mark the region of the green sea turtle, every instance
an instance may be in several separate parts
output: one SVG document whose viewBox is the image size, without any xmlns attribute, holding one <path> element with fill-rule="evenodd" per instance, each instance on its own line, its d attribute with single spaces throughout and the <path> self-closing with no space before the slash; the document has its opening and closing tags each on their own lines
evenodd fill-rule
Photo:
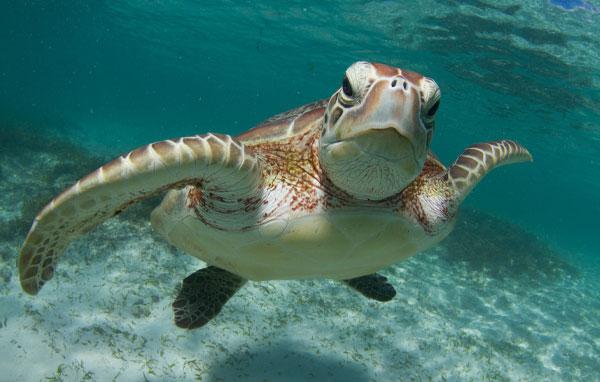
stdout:
<svg viewBox="0 0 600 382">
<path fill-rule="evenodd" d="M 152 143 L 117 158 L 83 178 L 55 198 L 37 215 L 20 253 L 19 267 L 22 289 L 36 295 L 53 274 L 59 257 L 71 241 L 140 200 L 164 191 L 168 191 L 162 203 L 151 214 L 152 225 L 168 242 L 209 264 L 184 279 L 173 305 L 176 325 L 186 328 L 201 327 L 218 314 L 225 303 L 249 280 L 327 278 L 341 281 L 369 298 L 386 302 L 395 296 L 395 290 L 378 271 L 437 243 L 453 229 L 458 206 L 480 180 L 497 165 L 532 160 L 529 152 L 517 143 L 506 140 L 477 144 L 466 149 L 448 169 L 429 152 L 441 91 L 434 81 L 417 73 L 375 63 L 356 62 L 347 69 L 341 87 L 327 100 L 319 101 L 276 116 L 237 137 L 213 134 L 200 135 Z"/>
</svg>

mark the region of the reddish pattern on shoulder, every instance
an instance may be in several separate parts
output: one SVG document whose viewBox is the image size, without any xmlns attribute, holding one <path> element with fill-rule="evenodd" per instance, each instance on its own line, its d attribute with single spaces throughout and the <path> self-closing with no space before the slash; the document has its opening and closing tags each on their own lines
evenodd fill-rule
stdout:
<svg viewBox="0 0 600 382">
<path fill-rule="evenodd" d="M 435 233 L 434 226 L 434 222 L 429 221 L 428 217 L 420 200 L 419 195 L 429 195 L 436 193 L 450 201 L 452 197 L 450 189 L 446 186 L 446 182 L 443 177 L 447 170 L 443 165 L 434 155 L 430 153 L 419 176 L 404 189 L 398 196 L 397 211 L 407 213 L 415 219 L 423 228 L 427 232 L 431 234 Z M 451 218 L 449 209 L 445 206 L 442 211 L 442 215 L 447 221 Z"/>
<path fill-rule="evenodd" d="M 202 205 L 204 197 L 203 194 L 202 189 L 199 187 L 193 187 L 188 191 L 187 200 L 188 201 L 187 206 L 189 208 L 197 208 L 201 203 Z"/>
<path fill-rule="evenodd" d="M 278 200 L 279 205 L 274 207 L 278 207 L 287 202 L 293 211 L 302 210 L 310 212 L 314 210 L 319 204 L 317 189 L 321 187 L 322 179 L 322 172 L 318 161 L 316 141 L 319 135 L 318 129 L 313 129 L 304 133 L 281 142 L 263 143 L 254 147 L 256 151 L 264 159 L 263 176 L 266 182 L 267 191 L 273 191 L 280 185 L 287 186 L 288 193 Z"/>
</svg>

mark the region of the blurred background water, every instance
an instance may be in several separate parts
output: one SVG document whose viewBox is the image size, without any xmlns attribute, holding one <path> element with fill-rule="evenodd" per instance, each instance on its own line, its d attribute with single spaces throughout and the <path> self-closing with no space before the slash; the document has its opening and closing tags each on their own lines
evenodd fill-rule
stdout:
<svg viewBox="0 0 600 382">
<path fill-rule="evenodd" d="M 74 131 L 68 131 L 83 145 L 115 155 L 150 141 L 210 131 L 237 134 L 274 114 L 317 99 L 326 98 L 338 87 L 345 68 L 356 60 L 378 61 L 422 72 L 439 82 L 444 96 L 433 148 L 447 164 L 471 142 L 507 137 L 521 142 L 533 152 L 536 163 L 493 174 L 466 203 L 515 221 L 560 246 L 594 257 L 600 247 L 597 220 L 600 213 L 600 159 L 600 121 L 599 73 L 600 15 L 584 8 L 570 11 L 545 1 L 522 2 L 487 2 L 477 0 L 454 2 L 425 1 L 413 6 L 393 1 L 288 2 L 222 2 L 211 4 L 187 1 L 95 1 L 91 2 L 45 1 L 7 2 L 2 5 L 2 57 L 0 61 L 0 104 L 5 113 L 50 114 L 68 120 Z"/>
<path fill-rule="evenodd" d="M 339 87 L 345 68 L 357 60 L 376 61 L 424 73 L 438 81 L 443 96 L 432 148 L 447 165 L 470 143 L 501 138 L 515 139 L 530 149 L 535 162 L 498 170 L 486 179 L 466 201 L 466 206 L 515 224 L 561 252 L 561 257 L 583 269 L 599 269 L 600 163 L 600 9 L 597 1 L 495 1 L 487 0 L 398 2 L 394 1 L 220 1 L 4 1 L 0 5 L 0 123 L 5 130 L 14 124 L 24 133 L 41 137 L 48 133 L 68 137 L 75 146 L 105 158 L 155 140 L 207 132 L 236 134 L 279 112 L 329 96 Z M 511 236 L 506 237 L 506 249 L 510 250 Z"/>
</svg>

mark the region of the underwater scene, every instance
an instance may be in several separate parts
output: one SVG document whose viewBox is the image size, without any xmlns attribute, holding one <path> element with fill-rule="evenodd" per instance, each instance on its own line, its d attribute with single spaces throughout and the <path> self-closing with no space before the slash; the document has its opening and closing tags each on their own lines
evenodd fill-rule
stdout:
<svg viewBox="0 0 600 382">
<path fill-rule="evenodd" d="M 600 2 L 595 0 L 331 1 L 30 1 L 0 2 L 0 381 L 600 381 Z"/>
</svg>

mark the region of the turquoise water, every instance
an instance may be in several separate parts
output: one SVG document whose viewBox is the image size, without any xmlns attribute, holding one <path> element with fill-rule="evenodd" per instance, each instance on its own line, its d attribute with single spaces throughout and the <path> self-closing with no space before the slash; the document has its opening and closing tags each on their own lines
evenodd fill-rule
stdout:
<svg viewBox="0 0 600 382">
<path fill-rule="evenodd" d="M 0 343 L 10 356 L 2 358 L 0 378 L 32 380 L 54 377 L 58 379 L 189 380 L 200 377 L 210 380 L 466 380 L 597 380 L 600 368 L 599 229 L 600 203 L 600 15 L 598 2 L 435 1 L 407 2 L 379 1 L 289 2 L 149 2 L 132 0 L 85 2 L 53 1 L 5 2 L 0 5 L 0 123 L 2 138 L 2 278 Z M 330 96 L 340 85 L 345 69 L 356 60 L 375 61 L 417 71 L 435 79 L 443 93 L 432 148 L 447 165 L 471 143 L 502 138 L 515 139 L 532 151 L 534 163 L 497 169 L 468 197 L 458 231 L 441 245 L 387 271 L 400 295 L 391 305 L 368 302 L 329 282 L 274 282 L 249 286 L 213 327 L 183 333 L 170 323 L 170 300 L 177 282 L 199 266 L 152 234 L 141 210 L 108 223 L 71 248 L 62 270 L 35 300 L 20 292 L 14 263 L 34 211 L 57 191 L 112 157 L 151 141 L 206 132 L 237 134 L 281 111 Z"/>
</svg>

